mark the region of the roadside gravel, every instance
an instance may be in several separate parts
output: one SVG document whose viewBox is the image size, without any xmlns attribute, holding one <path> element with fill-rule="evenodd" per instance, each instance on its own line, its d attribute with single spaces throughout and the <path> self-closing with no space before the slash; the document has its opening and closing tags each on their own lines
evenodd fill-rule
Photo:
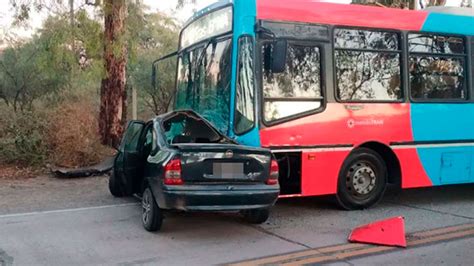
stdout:
<svg viewBox="0 0 474 266">
<path fill-rule="evenodd" d="M 35 178 L 14 180 L 4 179 L 0 179 L 0 215 L 15 213 L 19 213 L 60 209 L 89 207 L 134 202 L 137 201 L 133 198 L 119 199 L 112 197 L 108 190 L 108 177 L 104 176 L 70 179 L 59 179 L 50 175 L 42 175 Z"/>
</svg>

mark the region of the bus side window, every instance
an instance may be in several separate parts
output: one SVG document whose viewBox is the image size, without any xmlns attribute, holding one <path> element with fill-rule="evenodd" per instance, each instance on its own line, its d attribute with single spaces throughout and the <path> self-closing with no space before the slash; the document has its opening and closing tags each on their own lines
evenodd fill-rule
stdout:
<svg viewBox="0 0 474 266">
<path fill-rule="evenodd" d="M 464 38 L 456 36 L 448 36 L 439 34 L 435 35 L 426 33 L 414 33 L 408 35 L 410 85 L 412 98 L 416 100 L 466 100 L 468 95 L 467 91 L 466 68 L 467 55 Z"/>
<path fill-rule="evenodd" d="M 322 106 L 321 77 L 321 52 L 319 47 L 289 43 L 288 46 L 285 71 L 281 73 L 272 73 L 270 69 L 263 69 L 263 73 L 264 121 L 271 123 L 316 111 Z M 268 43 L 263 46 L 262 52 L 271 51 L 273 43 Z M 265 61 L 263 65 L 268 64 Z"/>
<path fill-rule="evenodd" d="M 360 29 L 336 28 L 334 33 L 336 77 L 337 85 L 336 95 L 339 100 L 345 102 L 366 102 L 389 101 L 399 101 L 403 99 L 403 95 L 401 87 L 401 56 L 402 52 L 400 42 L 400 37 L 399 33 L 391 31 L 369 30 Z"/>
</svg>

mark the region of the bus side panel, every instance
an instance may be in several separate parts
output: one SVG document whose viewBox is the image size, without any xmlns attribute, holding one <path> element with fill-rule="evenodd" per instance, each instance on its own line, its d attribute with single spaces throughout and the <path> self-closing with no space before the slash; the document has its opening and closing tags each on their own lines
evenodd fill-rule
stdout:
<svg viewBox="0 0 474 266">
<path fill-rule="evenodd" d="M 361 103 L 327 103 L 325 110 L 320 113 L 307 116 L 269 127 L 261 129 L 260 133 L 261 137 L 261 143 L 263 147 L 273 148 L 277 147 L 282 148 L 305 149 L 324 146 L 357 146 L 370 141 L 375 141 L 387 144 L 391 142 L 408 142 L 413 141 L 410 119 L 410 109 L 409 104 L 403 103 L 395 103 L 391 104 L 383 103 L 373 103 L 369 104 Z"/>
<path fill-rule="evenodd" d="M 407 188 L 428 187 L 432 186 L 432 182 L 426 173 L 424 168 L 420 161 L 416 148 L 401 148 L 399 149 L 394 149 L 395 154 L 399 160 L 401 168 L 402 176 L 402 188 Z"/>
<path fill-rule="evenodd" d="M 415 142 L 420 142 L 425 144 L 417 147 L 419 158 L 423 166 L 433 185 L 455 184 L 473 182 L 472 169 L 472 157 L 473 150 L 472 143 L 474 140 L 474 104 L 470 103 L 415 103 L 411 105 L 411 114 L 413 133 Z"/>
<path fill-rule="evenodd" d="M 445 147 L 443 148 L 419 148 L 418 153 L 422 159 L 425 168 L 433 183 L 436 186 L 448 184 L 459 184 L 472 182 L 470 175 L 471 175 L 471 153 L 472 155 L 471 147 Z"/>
<path fill-rule="evenodd" d="M 337 184 L 339 172 L 345 159 L 350 154 L 350 150 L 339 151 L 335 150 L 326 150 L 328 151 L 312 152 L 302 152 L 302 195 L 309 196 L 335 194 L 337 191 Z"/>
<path fill-rule="evenodd" d="M 404 143 L 413 141 L 410 118 L 410 109 L 409 104 L 403 103 L 388 104 L 384 103 L 348 103 L 344 104 L 336 103 L 328 103 L 323 112 L 307 116 L 270 127 L 264 128 L 260 131 L 262 146 L 276 150 L 290 150 L 302 152 L 302 195 L 317 195 L 332 194 L 337 191 L 337 180 L 340 168 L 352 149 L 368 142 L 377 142 L 388 146 L 392 142 Z M 419 185 L 431 184 L 425 180 Z M 413 157 L 419 163 L 418 156 Z"/>
</svg>

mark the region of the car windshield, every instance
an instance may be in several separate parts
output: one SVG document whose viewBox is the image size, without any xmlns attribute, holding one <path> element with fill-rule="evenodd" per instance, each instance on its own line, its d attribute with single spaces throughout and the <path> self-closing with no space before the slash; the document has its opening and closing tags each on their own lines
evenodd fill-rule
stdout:
<svg viewBox="0 0 474 266">
<path fill-rule="evenodd" d="M 219 40 L 211 39 L 203 44 L 203 45 L 193 49 L 186 49 L 180 54 L 178 62 L 177 91 L 177 97 L 175 106 L 175 110 L 186 109 L 191 109 L 203 116 L 213 124 L 222 134 L 227 134 L 229 127 L 230 95 L 231 73 L 231 38 L 226 38 Z"/>
</svg>

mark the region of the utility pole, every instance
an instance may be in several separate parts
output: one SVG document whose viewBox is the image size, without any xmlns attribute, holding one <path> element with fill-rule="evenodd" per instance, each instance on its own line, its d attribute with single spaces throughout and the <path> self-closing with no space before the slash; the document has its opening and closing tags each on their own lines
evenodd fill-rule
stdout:
<svg viewBox="0 0 474 266">
<path fill-rule="evenodd" d="M 138 118 L 138 113 L 137 90 L 135 86 L 132 86 L 132 118 L 133 120 L 137 120 Z"/>
<path fill-rule="evenodd" d="M 138 118 L 138 100 L 137 89 L 132 83 L 132 118 L 133 120 L 137 120 Z M 140 5 L 141 7 L 141 0 L 136 0 L 135 4 L 139 7 Z"/>
<path fill-rule="evenodd" d="M 71 47 L 74 54 L 75 52 L 75 23 L 74 4 L 74 0 L 69 0 L 70 10 L 70 19 L 71 33 L 72 37 L 71 42 L 72 40 Z"/>
</svg>

